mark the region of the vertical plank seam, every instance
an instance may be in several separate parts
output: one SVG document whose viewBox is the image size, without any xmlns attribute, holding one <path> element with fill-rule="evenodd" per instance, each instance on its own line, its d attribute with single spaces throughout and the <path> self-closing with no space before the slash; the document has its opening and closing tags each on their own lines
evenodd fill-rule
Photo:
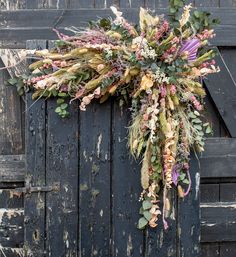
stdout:
<svg viewBox="0 0 236 257">
<path fill-rule="evenodd" d="M 114 102 L 113 98 L 110 102 L 110 233 L 109 256 L 114 257 L 114 239 L 113 220 L 113 213 L 114 215 L 113 206 L 114 206 L 113 201 L 113 154 L 114 150 L 113 141 L 114 140 L 113 133 L 113 127 L 114 109 Z"/>
<path fill-rule="evenodd" d="M 48 119 L 47 101 L 45 100 L 44 99 L 45 103 L 45 122 L 44 127 L 45 131 L 44 144 L 44 150 L 45 156 L 44 161 L 45 159 L 44 168 L 44 176 L 45 186 L 47 186 L 47 150 L 47 137 Z M 44 213 L 44 218 L 45 216 L 44 223 L 44 254 L 48 254 L 46 253 L 47 249 L 47 214 L 48 216 L 47 209 L 47 195 L 45 191 L 44 194 L 44 206 L 45 204 Z M 46 49 L 50 48 L 49 47 L 49 44 L 47 40 L 46 42 Z"/>
<path fill-rule="evenodd" d="M 80 137 L 81 133 L 80 122 L 81 118 L 80 113 L 80 109 L 78 112 L 78 120 L 77 118 L 78 126 L 78 140 L 77 144 L 78 154 L 78 183 L 77 200 L 77 207 L 78 211 L 77 224 L 77 255 L 75 256 L 81 257 L 81 235 L 80 218 L 80 169 L 81 171 L 80 166 L 81 159 L 80 155 L 81 151 L 80 144 Z M 77 108 L 79 108 L 78 105 L 77 103 Z"/>
</svg>

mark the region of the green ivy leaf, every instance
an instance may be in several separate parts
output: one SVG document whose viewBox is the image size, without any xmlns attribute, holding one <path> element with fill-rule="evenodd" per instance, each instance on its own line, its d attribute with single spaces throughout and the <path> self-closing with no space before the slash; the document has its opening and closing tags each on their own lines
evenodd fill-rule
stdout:
<svg viewBox="0 0 236 257">
<path fill-rule="evenodd" d="M 180 175 L 179 178 L 181 181 L 185 179 L 186 175 L 185 173 L 184 173 Z"/>
<path fill-rule="evenodd" d="M 13 85 L 17 84 L 18 81 L 17 78 L 12 78 L 8 80 L 8 83 L 11 85 Z"/>
<path fill-rule="evenodd" d="M 62 92 L 58 93 L 58 96 L 61 97 L 66 97 L 68 95 L 66 93 Z"/>
<path fill-rule="evenodd" d="M 143 209 L 146 210 L 150 209 L 151 208 L 153 204 L 148 200 L 144 200 L 142 204 Z"/>
<path fill-rule="evenodd" d="M 199 124 L 203 122 L 199 119 L 197 118 L 192 120 L 194 123 L 198 123 Z"/>
<path fill-rule="evenodd" d="M 210 126 L 209 125 L 206 129 L 205 133 L 209 134 L 212 133 L 212 130 Z"/>
<path fill-rule="evenodd" d="M 202 130 L 202 126 L 198 125 L 194 125 L 194 128 L 201 131 Z"/>
<path fill-rule="evenodd" d="M 196 117 L 196 115 L 192 112 L 191 111 L 188 115 L 190 118 L 195 119 Z"/>
<path fill-rule="evenodd" d="M 154 161 L 155 163 L 156 157 L 156 156 L 152 156 L 151 159 L 152 164 Z"/>
<path fill-rule="evenodd" d="M 149 222 L 151 220 L 152 216 L 152 215 L 149 211 L 145 211 L 144 210 L 143 215 Z"/>
<path fill-rule="evenodd" d="M 188 179 L 184 179 L 183 182 L 185 184 L 189 184 L 190 183 Z"/>
<path fill-rule="evenodd" d="M 57 102 L 58 105 L 64 103 L 64 99 L 60 98 L 59 99 L 58 97 Z"/>
<path fill-rule="evenodd" d="M 68 104 L 66 103 L 64 103 L 60 105 L 60 107 L 63 111 L 64 110 L 68 107 Z"/>
<path fill-rule="evenodd" d="M 148 220 L 143 217 L 141 218 L 140 218 L 138 222 L 138 227 L 137 225 L 138 229 L 144 229 L 147 224 L 148 224 Z"/>
<path fill-rule="evenodd" d="M 59 107 L 58 106 L 55 110 L 56 113 L 60 113 L 61 112 L 61 108 Z"/>
<path fill-rule="evenodd" d="M 142 206 L 139 211 L 139 214 L 142 215 L 143 215 L 144 211 Z"/>
</svg>

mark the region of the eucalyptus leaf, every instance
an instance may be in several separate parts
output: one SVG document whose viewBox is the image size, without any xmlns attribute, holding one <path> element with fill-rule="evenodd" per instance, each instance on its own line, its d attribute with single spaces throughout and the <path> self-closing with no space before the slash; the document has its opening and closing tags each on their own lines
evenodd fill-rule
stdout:
<svg viewBox="0 0 236 257">
<path fill-rule="evenodd" d="M 142 204 L 143 209 L 146 210 L 150 209 L 153 205 L 149 200 L 144 200 Z"/>
<path fill-rule="evenodd" d="M 138 222 L 138 227 L 137 225 L 138 229 L 144 229 L 147 224 L 148 224 L 148 220 L 146 218 L 142 217 L 143 218 L 140 218 Z"/>
<path fill-rule="evenodd" d="M 143 215 L 149 222 L 151 220 L 152 216 L 152 215 L 149 211 L 145 211 L 144 210 Z"/>
</svg>

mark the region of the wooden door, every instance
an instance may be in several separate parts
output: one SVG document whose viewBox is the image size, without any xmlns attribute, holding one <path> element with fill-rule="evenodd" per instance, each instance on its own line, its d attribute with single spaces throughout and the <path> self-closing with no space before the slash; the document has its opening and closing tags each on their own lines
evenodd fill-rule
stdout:
<svg viewBox="0 0 236 257">
<path fill-rule="evenodd" d="M 74 257 L 78 252 L 83 256 L 145 256 L 156 256 L 156 250 L 161 256 L 160 247 L 171 256 L 178 255 L 183 243 L 183 250 L 191 244 L 189 233 L 185 233 L 182 241 L 170 241 L 179 230 L 178 223 L 190 225 L 198 220 L 192 214 L 198 215 L 193 207 L 190 215 L 178 215 L 182 218 L 172 223 L 173 230 L 166 236 L 161 231 L 140 233 L 135 228 L 134 224 L 138 217 L 137 211 L 139 207 L 137 200 L 139 190 L 139 167 L 128 158 L 125 139 L 126 131 L 125 127 L 129 118 L 126 112 L 120 113 L 119 108 L 113 103 L 102 106 L 93 105 L 87 114 L 74 112 L 74 125 L 62 123 L 62 128 L 67 131 L 67 136 L 58 131 L 62 120 L 58 120 L 53 111 L 54 103 L 38 102 L 27 114 L 26 122 L 27 126 L 26 131 L 28 140 L 26 181 L 28 185 L 31 174 L 31 186 L 46 185 L 53 187 L 55 182 L 60 182 L 60 193 L 55 190 L 25 195 L 25 218 L 23 223 L 23 197 L 16 188 L 22 188 L 24 184 L 24 135 L 23 131 L 24 121 L 24 109 L 13 89 L 3 87 L 3 81 L 8 75 L 6 71 L 1 71 L 2 109 L 0 122 L 2 143 L 1 148 L 1 177 L 0 181 L 1 189 L 0 207 L 2 218 L 0 223 L 1 243 L 0 256 L 22 256 L 22 248 L 25 244 L 25 251 L 34 256 L 41 256 L 49 250 L 56 256 L 64 256 L 65 252 Z M 213 43 L 220 48 L 221 56 L 218 60 L 222 70 L 218 77 L 209 78 L 205 83 L 209 91 L 207 103 L 214 130 L 214 137 L 208 139 L 205 153 L 201 158 L 201 227 L 202 257 L 236 256 L 235 203 L 236 199 L 235 150 L 235 92 L 236 34 L 235 26 L 236 16 L 235 1 L 228 0 L 212 1 L 195 0 L 194 4 L 209 10 L 214 15 L 221 18 L 221 24 L 217 29 L 217 36 Z M 137 8 L 142 5 L 161 12 L 167 5 L 167 0 L 117 1 L 73 1 L 6 1 L 0 3 L 1 8 L 0 19 L 4 21 L 0 25 L 0 48 L 25 48 L 27 39 L 56 39 L 51 27 L 61 29 L 73 25 L 84 25 L 84 22 L 109 13 L 107 8 L 114 3 L 124 9 L 129 18 L 135 20 L 137 16 Z M 183 204 L 191 204 L 191 197 L 195 196 L 199 184 L 195 177 L 196 184 L 190 198 Z M 39 41 L 30 47 L 46 47 L 46 41 Z M 194 175 L 198 170 L 197 162 L 192 164 L 192 171 Z M 9 128 L 17 136 L 9 137 Z M 106 114 L 106 118 L 98 119 L 101 113 Z M 171 245 L 178 245 L 177 250 L 171 249 Z M 163 235 L 167 243 L 163 243 Z M 71 108 L 78 110 L 76 105 Z M 28 97 L 28 107 L 31 102 Z M 194 202 L 197 207 L 198 199 Z M 63 138 L 64 144 L 60 143 Z M 64 151 L 70 149 L 69 153 Z"/>
<path fill-rule="evenodd" d="M 23 225 L 24 221 L 23 196 L 21 193 L 15 191 L 15 189 L 24 186 L 25 159 L 24 126 L 24 102 L 20 99 L 13 87 L 6 87 L 4 82 L 10 78 L 8 73 L 5 69 L 0 72 L 0 256 L 6 257 L 19 256 L 23 256 L 23 250 L 22 252 L 23 243 L 24 229 Z M 0 58 L 0 68 L 5 66 Z"/>
<path fill-rule="evenodd" d="M 236 255 L 236 234 L 235 217 L 236 211 L 235 207 L 236 199 L 236 185 L 235 180 L 236 174 L 235 172 L 236 154 L 236 85 L 235 81 L 236 75 L 235 69 L 236 59 L 236 49 L 232 47 L 228 48 L 222 47 L 218 50 L 217 64 L 220 66 L 221 72 L 205 80 L 205 84 L 208 91 L 208 107 L 210 111 L 209 115 L 213 125 L 214 131 L 214 138 L 209 138 L 206 146 L 206 150 L 201 159 L 201 228 L 202 256 L 223 256 L 232 257 Z"/>
</svg>

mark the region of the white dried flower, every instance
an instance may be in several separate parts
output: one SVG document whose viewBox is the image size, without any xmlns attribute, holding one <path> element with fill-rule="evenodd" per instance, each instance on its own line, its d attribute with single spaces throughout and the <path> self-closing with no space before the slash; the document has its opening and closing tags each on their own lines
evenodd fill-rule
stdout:
<svg viewBox="0 0 236 257">
<path fill-rule="evenodd" d="M 190 3 L 188 6 L 187 4 L 184 8 L 184 10 L 181 18 L 179 22 L 181 27 L 182 27 L 189 21 L 190 15 L 190 11 L 192 7 L 192 6 Z"/>
<path fill-rule="evenodd" d="M 169 79 L 164 72 L 161 71 L 159 67 L 158 67 L 154 74 L 152 74 L 152 79 L 160 84 L 167 83 L 167 84 L 169 83 Z"/>
<path fill-rule="evenodd" d="M 141 51 L 141 56 L 142 56 L 146 59 L 150 59 L 154 60 L 157 56 L 156 51 L 155 53 L 155 49 L 152 48 L 147 46 L 148 45 L 144 45 L 143 49 Z"/>
</svg>

